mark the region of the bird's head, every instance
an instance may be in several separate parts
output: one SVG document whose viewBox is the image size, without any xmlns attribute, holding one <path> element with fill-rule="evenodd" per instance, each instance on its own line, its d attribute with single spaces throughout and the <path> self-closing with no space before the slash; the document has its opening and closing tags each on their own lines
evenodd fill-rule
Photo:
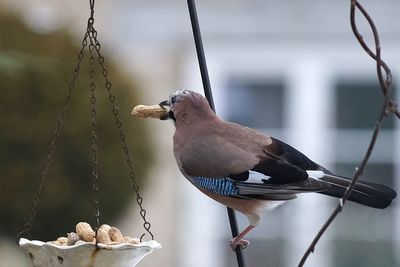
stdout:
<svg viewBox="0 0 400 267">
<path fill-rule="evenodd" d="M 170 95 L 169 99 L 159 103 L 160 106 L 164 107 L 168 106 L 169 110 L 168 115 L 161 119 L 165 120 L 170 119 L 177 121 L 182 120 L 186 118 L 192 118 L 202 116 L 215 116 L 208 103 L 206 99 L 201 95 L 195 92 L 188 90 L 178 90 Z"/>
</svg>

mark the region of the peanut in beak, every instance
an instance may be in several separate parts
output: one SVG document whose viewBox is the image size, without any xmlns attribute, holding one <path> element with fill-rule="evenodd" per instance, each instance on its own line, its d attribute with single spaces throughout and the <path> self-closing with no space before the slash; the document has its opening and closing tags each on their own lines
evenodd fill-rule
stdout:
<svg viewBox="0 0 400 267">
<path fill-rule="evenodd" d="M 149 106 L 143 105 L 136 105 L 132 111 L 132 115 L 136 117 L 137 118 L 153 118 L 165 120 L 167 117 L 168 119 L 168 113 L 169 111 L 165 108 L 159 105 L 153 105 Z"/>
</svg>

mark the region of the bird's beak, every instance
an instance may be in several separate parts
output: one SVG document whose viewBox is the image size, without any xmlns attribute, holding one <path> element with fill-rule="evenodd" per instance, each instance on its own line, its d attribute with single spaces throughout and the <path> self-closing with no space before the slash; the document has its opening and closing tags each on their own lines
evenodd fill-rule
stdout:
<svg viewBox="0 0 400 267">
<path fill-rule="evenodd" d="M 159 119 L 162 120 L 166 120 L 171 119 L 175 120 L 175 118 L 171 110 L 169 110 L 169 112 L 164 116 Z M 164 108 L 166 106 L 170 106 L 169 100 L 167 100 L 160 102 L 159 105 L 160 106 Z"/>
<path fill-rule="evenodd" d="M 169 102 L 170 101 L 166 100 L 159 103 L 159 104 L 161 107 L 170 106 Z"/>
</svg>

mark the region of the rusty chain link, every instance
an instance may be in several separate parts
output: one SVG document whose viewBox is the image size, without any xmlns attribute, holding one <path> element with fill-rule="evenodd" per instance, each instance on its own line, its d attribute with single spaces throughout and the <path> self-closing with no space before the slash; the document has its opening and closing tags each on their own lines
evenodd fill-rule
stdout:
<svg viewBox="0 0 400 267">
<path fill-rule="evenodd" d="M 94 27 L 94 20 L 93 16 L 94 12 L 94 0 L 90 0 L 91 12 L 91 16 L 88 21 L 88 25 L 91 25 L 89 33 L 90 37 L 91 43 L 94 42 L 94 48 L 97 54 L 98 58 L 98 62 L 101 68 L 101 72 L 105 82 L 105 86 L 108 93 L 108 98 L 112 107 L 112 112 L 114 116 L 115 120 L 115 126 L 117 127 L 119 135 L 122 145 L 125 156 L 129 169 L 129 175 L 131 180 L 133 184 L 133 188 L 135 192 L 136 196 L 136 201 L 140 209 L 140 214 L 143 220 L 143 227 L 151 237 L 152 241 L 154 238 L 154 234 L 150 231 L 151 225 L 149 221 L 147 221 L 146 216 L 147 212 L 143 206 L 143 198 L 140 194 L 139 190 L 139 186 L 136 179 L 136 174 L 134 170 L 133 162 L 128 146 L 125 133 L 122 127 L 122 123 L 119 117 L 119 109 L 115 102 L 116 102 L 116 98 L 112 91 L 112 84 L 108 77 L 108 71 L 105 65 L 105 61 L 104 57 L 101 53 L 101 45 L 97 37 L 97 32 Z M 141 241 L 146 234 L 143 233 L 140 238 Z"/>
<path fill-rule="evenodd" d="M 92 142 L 91 146 L 92 152 L 92 171 L 93 183 L 92 187 L 93 191 L 93 202 L 95 210 L 96 234 L 100 226 L 100 220 L 99 197 L 99 178 L 97 168 L 98 164 L 97 153 L 97 127 L 96 114 L 97 116 L 96 107 L 96 97 L 95 93 L 96 87 L 95 80 L 94 82 L 95 72 L 94 67 L 95 59 L 94 55 L 95 47 L 93 39 L 93 20 L 88 20 L 88 28 L 87 30 L 89 34 L 89 50 L 90 56 L 89 60 L 90 70 L 89 74 L 90 76 L 90 89 L 91 121 L 91 132 Z"/>
<path fill-rule="evenodd" d="M 108 77 L 108 71 L 105 65 L 105 60 L 101 52 L 101 45 L 97 38 L 97 32 L 94 28 L 92 37 L 95 43 L 95 49 L 97 53 L 98 57 L 98 63 L 100 64 L 102 71 L 102 75 L 105 81 L 105 86 L 107 90 L 108 94 L 108 98 L 112 107 L 112 111 L 115 119 L 115 126 L 117 127 L 119 135 L 122 145 L 125 156 L 129 169 L 129 175 L 131 180 L 133 184 L 133 188 L 136 194 L 136 201 L 140 209 L 140 214 L 144 222 L 143 225 L 144 228 L 151 237 L 152 241 L 154 238 L 154 234 L 150 231 L 151 225 L 149 221 L 147 221 L 146 216 L 147 212 L 143 207 L 143 198 L 140 194 L 139 190 L 139 186 L 136 180 L 136 174 L 134 170 L 133 162 L 128 146 L 125 133 L 124 133 L 121 120 L 119 118 L 119 109 L 115 102 L 116 102 L 116 98 L 112 91 L 112 84 Z M 139 240 L 142 240 L 146 233 L 143 233 Z"/>
</svg>

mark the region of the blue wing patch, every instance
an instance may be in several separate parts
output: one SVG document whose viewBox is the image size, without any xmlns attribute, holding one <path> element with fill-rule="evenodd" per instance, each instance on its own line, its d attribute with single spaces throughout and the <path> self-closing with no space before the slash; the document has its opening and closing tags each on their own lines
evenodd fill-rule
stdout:
<svg viewBox="0 0 400 267">
<path fill-rule="evenodd" d="M 239 190 L 236 186 L 234 182 L 228 178 L 210 178 L 202 177 L 194 176 L 196 177 L 191 177 L 192 182 L 197 186 L 202 189 L 204 189 L 218 194 L 224 196 L 234 196 L 239 194 Z"/>
</svg>

